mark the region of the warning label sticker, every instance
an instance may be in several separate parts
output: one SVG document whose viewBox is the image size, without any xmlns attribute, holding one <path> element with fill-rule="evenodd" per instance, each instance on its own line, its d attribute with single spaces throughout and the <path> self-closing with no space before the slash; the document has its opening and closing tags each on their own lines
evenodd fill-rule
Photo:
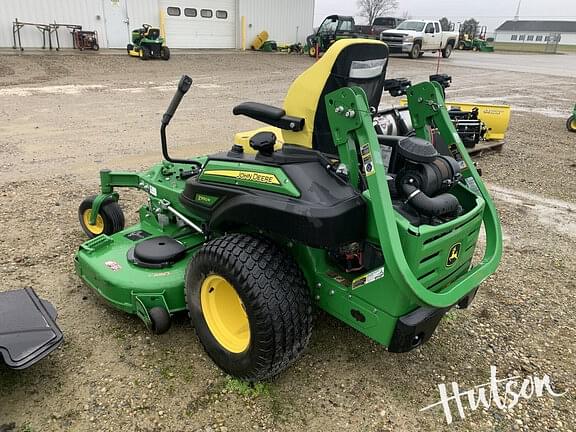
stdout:
<svg viewBox="0 0 576 432">
<path fill-rule="evenodd" d="M 370 152 L 368 143 L 362 145 L 360 151 L 361 149 L 361 154 L 363 162 L 364 169 L 366 176 L 368 176 L 373 175 L 375 171 L 372 156 Z"/>
<path fill-rule="evenodd" d="M 367 284 L 375 281 L 384 277 L 384 267 L 381 267 L 357 278 L 352 281 L 352 289 L 355 289 Z"/>
</svg>

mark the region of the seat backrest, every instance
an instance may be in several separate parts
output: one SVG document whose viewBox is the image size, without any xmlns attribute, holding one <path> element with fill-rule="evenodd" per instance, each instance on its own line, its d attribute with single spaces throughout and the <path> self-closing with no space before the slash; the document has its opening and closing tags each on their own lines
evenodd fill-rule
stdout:
<svg viewBox="0 0 576 432">
<path fill-rule="evenodd" d="M 289 89 L 284 102 L 284 110 L 292 116 L 305 118 L 304 130 L 297 132 L 283 131 L 283 138 L 286 143 L 300 145 L 331 154 L 337 154 L 332 138 L 328 122 L 324 98 L 326 94 L 346 86 L 358 86 L 363 88 L 366 93 L 370 107 L 378 108 L 382 94 L 388 57 L 388 46 L 382 42 L 368 39 L 343 39 L 334 43 L 326 52 L 321 59 L 303 73 L 294 81 Z"/>
</svg>

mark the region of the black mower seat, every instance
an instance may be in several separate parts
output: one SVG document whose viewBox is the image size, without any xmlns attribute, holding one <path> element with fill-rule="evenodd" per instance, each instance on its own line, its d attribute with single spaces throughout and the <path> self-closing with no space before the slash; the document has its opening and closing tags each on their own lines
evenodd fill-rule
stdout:
<svg viewBox="0 0 576 432">
<path fill-rule="evenodd" d="M 137 266 L 149 268 L 161 268 L 170 266 L 184 257 L 186 250 L 185 246 L 177 240 L 167 236 L 160 236 L 147 239 L 140 242 L 128 251 L 127 256 L 128 260 Z"/>
</svg>

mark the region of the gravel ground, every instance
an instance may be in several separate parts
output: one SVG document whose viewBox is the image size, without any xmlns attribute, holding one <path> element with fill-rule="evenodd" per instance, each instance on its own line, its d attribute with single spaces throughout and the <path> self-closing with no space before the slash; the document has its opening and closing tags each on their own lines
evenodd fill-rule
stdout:
<svg viewBox="0 0 576 432">
<path fill-rule="evenodd" d="M 290 82 L 312 62 L 307 57 L 229 53 L 174 56 L 169 62 L 143 62 L 123 56 L 0 56 L 0 220 L 6 229 L 0 239 L 2 291 L 29 286 L 57 306 L 66 341 L 60 349 L 30 369 L 17 372 L 0 367 L 0 431 L 234 431 L 238 430 L 463 431 L 576 431 L 575 393 L 576 389 L 575 330 L 576 220 L 576 137 L 565 130 L 564 122 L 576 97 L 576 79 L 562 77 L 456 67 L 445 61 L 441 69 L 454 77 L 449 99 L 486 101 L 512 104 L 514 112 L 506 145 L 501 153 L 484 156 L 480 162 L 499 209 L 505 234 L 505 252 L 500 270 L 483 285 L 471 309 L 448 314 L 429 343 L 407 354 L 394 354 L 337 321 L 321 313 L 310 346 L 300 361 L 274 381 L 251 387 L 225 376 L 204 353 L 185 317 L 178 317 L 169 334 L 151 337 L 138 319 L 108 308 L 73 274 L 73 253 L 84 238 L 77 221 L 77 206 L 83 197 L 97 190 L 99 168 L 140 169 L 159 160 L 158 123 L 181 73 L 189 73 L 196 82 L 170 127 L 169 137 L 176 154 L 202 154 L 229 147 L 234 132 L 257 126 L 252 120 L 231 116 L 232 106 L 249 99 L 280 105 Z M 524 400 L 511 410 L 467 410 L 448 427 L 441 408 L 419 411 L 439 399 L 438 384 L 456 382 L 465 390 L 489 381 L 491 364 L 498 368 L 498 378 L 549 375 L 559 397 L 543 396 Z M 388 76 L 405 76 L 417 81 L 436 71 L 434 63 L 393 58 Z M 121 198 L 129 222 L 134 222 L 141 195 L 126 191 Z M 398 103 L 387 96 L 383 103 Z"/>
</svg>

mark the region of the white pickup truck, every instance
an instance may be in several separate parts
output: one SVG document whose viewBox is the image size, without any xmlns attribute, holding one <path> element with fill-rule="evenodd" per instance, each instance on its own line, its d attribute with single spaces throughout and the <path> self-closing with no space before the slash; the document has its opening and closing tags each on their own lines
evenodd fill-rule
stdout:
<svg viewBox="0 0 576 432">
<path fill-rule="evenodd" d="M 395 29 L 386 30 L 381 33 L 380 39 L 388 45 L 391 53 L 407 53 L 411 59 L 415 59 L 422 56 L 424 52 L 441 50 L 443 57 L 448 58 L 457 45 L 459 34 L 455 31 L 443 31 L 439 21 L 413 20 L 407 20 L 398 25 Z"/>
</svg>

